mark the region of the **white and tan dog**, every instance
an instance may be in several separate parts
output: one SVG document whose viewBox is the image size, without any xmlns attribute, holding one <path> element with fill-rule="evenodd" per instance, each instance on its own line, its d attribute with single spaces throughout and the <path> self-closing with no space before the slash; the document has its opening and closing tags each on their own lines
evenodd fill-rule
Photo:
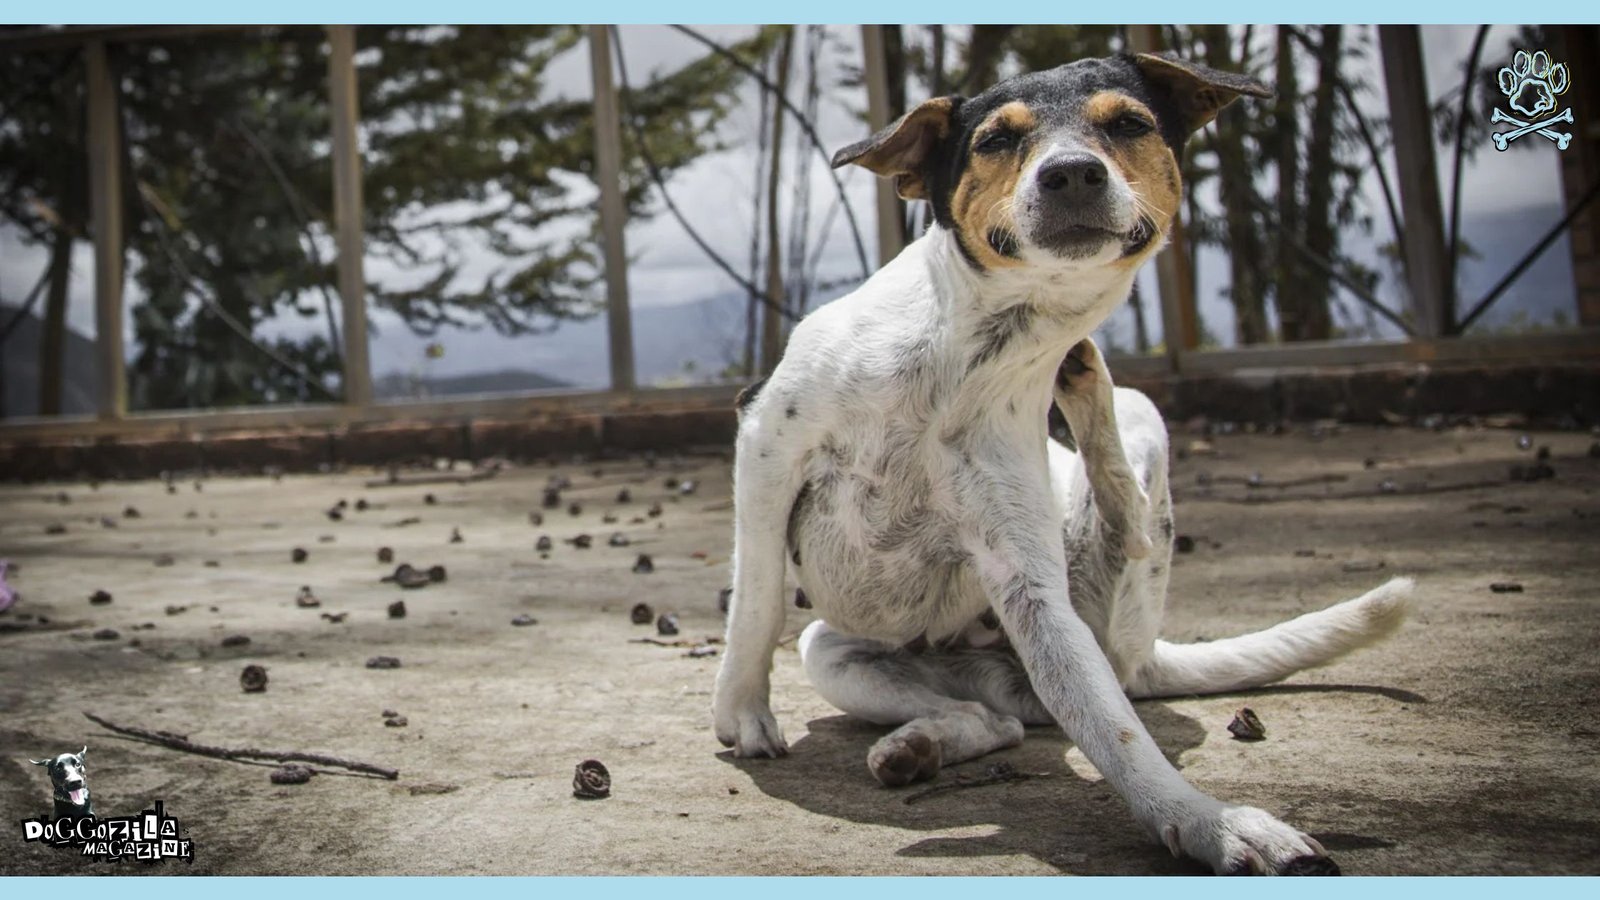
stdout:
<svg viewBox="0 0 1600 900">
<path fill-rule="evenodd" d="M 1188 136 L 1239 95 L 1270 96 L 1258 81 L 1151 55 L 1090 60 L 1008 80 L 974 98 L 938 97 L 834 158 L 894 178 L 901 196 L 931 201 L 937 223 L 854 293 L 816 311 L 797 326 L 777 371 L 741 396 L 735 479 L 734 589 L 724 657 L 713 697 L 716 735 L 740 757 L 785 755 L 787 747 L 769 707 L 769 670 L 784 618 L 784 580 L 789 564 L 820 618 L 800 638 L 804 666 L 817 691 L 847 713 L 896 729 L 870 749 L 868 767 L 888 786 L 931 777 L 943 766 L 1021 743 L 1024 724 L 1059 723 L 1156 839 L 1220 872 L 1337 873 L 1316 841 L 1258 809 L 1227 804 L 1193 788 L 1161 754 L 1127 699 L 1239 690 L 1272 682 L 1378 639 L 1399 626 L 1411 584 L 1400 578 L 1358 598 L 1245 637 L 1181 647 L 1159 640 L 1172 538 L 1165 423 L 1140 393 L 1114 387 L 1089 334 L 1127 297 L 1136 271 L 1164 242 L 1181 194 L 1177 156 Z M 1075 436 L 1075 450 L 1048 439 L 1046 415 L 1054 402 Z"/>
</svg>

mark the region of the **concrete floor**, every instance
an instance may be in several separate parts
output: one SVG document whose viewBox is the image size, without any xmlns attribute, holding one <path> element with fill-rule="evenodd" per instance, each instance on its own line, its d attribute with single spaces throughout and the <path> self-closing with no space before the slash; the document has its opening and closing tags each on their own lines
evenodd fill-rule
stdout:
<svg viewBox="0 0 1600 900">
<path fill-rule="evenodd" d="M 656 634 L 628 620 L 635 602 L 678 613 L 687 640 L 720 633 L 717 592 L 728 580 L 728 462 L 698 457 L 646 469 L 636 462 L 513 468 L 488 481 L 420 487 L 363 487 L 370 473 L 182 481 L 173 495 L 159 482 L 0 487 L 0 555 L 21 566 L 13 581 L 23 598 L 0 618 L 0 823 L 0 874 L 147 871 L 134 864 L 101 868 L 22 840 L 15 822 L 48 811 L 47 778 L 25 760 L 89 745 L 89 779 L 100 814 L 131 813 L 162 799 L 196 844 L 193 872 L 237 874 L 558 873 L 917 874 L 1196 873 L 1146 840 L 1088 762 L 1054 729 L 1033 729 L 1023 746 L 996 756 L 1051 778 L 947 793 L 913 805 L 871 781 L 864 753 L 882 730 L 841 717 L 806 685 L 791 641 L 778 651 L 772 694 L 793 751 L 784 761 L 734 761 L 712 738 L 708 705 L 717 660 L 632 640 Z M 1167 636 L 1188 641 L 1250 631 L 1360 593 L 1396 573 L 1418 578 L 1416 615 L 1392 641 L 1273 688 L 1237 695 L 1138 704 L 1158 743 L 1204 791 L 1271 809 L 1320 839 L 1349 874 L 1600 873 L 1600 470 L 1586 433 L 1533 433 L 1533 447 L 1550 446 L 1555 479 L 1511 484 L 1507 467 L 1534 461 L 1509 430 L 1347 429 L 1321 437 L 1302 426 L 1285 435 L 1174 436 L 1178 529 L 1196 548 L 1175 558 Z M 301 786 L 271 785 L 264 768 L 198 757 L 113 737 L 79 715 L 83 711 L 207 743 L 316 751 L 398 767 L 398 782 L 322 775 Z M 399 561 L 448 566 L 449 581 L 409 592 L 379 581 L 378 546 L 393 546 Z M 590 756 L 610 766 L 615 792 L 604 802 L 572 798 L 572 767 Z M 581 515 L 551 509 L 540 528 L 528 521 L 552 472 L 571 475 Z M 1267 725 L 1268 740 L 1242 744 L 1225 730 L 1235 708 L 1248 704 Z M 269 668 L 266 693 L 242 693 L 238 673 L 249 662 Z M 680 499 L 662 484 L 667 475 L 700 479 L 699 492 Z M 323 512 L 341 498 L 373 504 L 333 522 Z M 400 657 L 401 669 L 371 670 L 363 662 L 378 654 Z M 294 605 L 301 584 L 322 599 L 319 610 Z M 638 552 L 654 556 L 654 574 L 630 571 Z M 563 542 L 581 531 L 597 536 L 592 550 Z M 382 709 L 403 713 L 407 727 L 385 727 Z M 547 532 L 557 541 L 547 560 L 533 546 Z M 1491 593 L 1491 582 L 1520 582 L 1522 593 Z M 409 615 L 391 620 L 385 607 L 403 597 Z M 605 546 L 615 530 L 632 537 L 632 547 Z M 632 524 L 656 500 L 665 514 Z M 247 647 L 221 647 L 228 635 L 248 635 Z M 115 596 L 108 606 L 88 603 L 100 588 Z M 291 565 L 291 547 L 308 549 L 309 561 Z M 944 772 L 980 772 L 991 759 Z M 808 618 L 792 609 L 791 634 Z"/>
</svg>

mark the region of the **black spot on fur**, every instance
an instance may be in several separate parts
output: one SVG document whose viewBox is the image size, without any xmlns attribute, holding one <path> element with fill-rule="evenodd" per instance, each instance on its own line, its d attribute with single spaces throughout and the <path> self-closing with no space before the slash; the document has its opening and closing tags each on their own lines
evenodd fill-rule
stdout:
<svg viewBox="0 0 1600 900">
<path fill-rule="evenodd" d="M 1160 527 L 1163 534 L 1170 542 L 1174 533 L 1174 521 L 1170 516 L 1162 518 L 1160 522 Z"/>
<path fill-rule="evenodd" d="M 798 410 L 795 404 L 791 403 L 786 407 L 785 412 L 786 418 L 793 419 L 798 416 Z"/>
<path fill-rule="evenodd" d="M 736 396 L 735 404 L 737 410 L 741 412 L 755 400 L 766 383 L 767 379 L 763 378 L 742 389 Z"/>
<path fill-rule="evenodd" d="M 1035 316 L 1035 309 L 1029 304 L 1019 303 L 989 316 L 979 324 L 976 337 L 977 348 L 968 366 L 969 372 L 1000 355 L 1012 340 L 1030 328 Z"/>
</svg>

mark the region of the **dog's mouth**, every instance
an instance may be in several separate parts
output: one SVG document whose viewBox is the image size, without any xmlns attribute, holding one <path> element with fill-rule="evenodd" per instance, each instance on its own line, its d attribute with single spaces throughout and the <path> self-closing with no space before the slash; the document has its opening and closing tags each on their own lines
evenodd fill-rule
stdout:
<svg viewBox="0 0 1600 900">
<path fill-rule="evenodd" d="M 71 788 L 66 791 L 66 795 L 72 805 L 81 806 L 86 803 L 88 794 L 87 787 L 81 785 L 75 788 Z"/>
<path fill-rule="evenodd" d="M 1076 258 L 1093 255 L 1110 242 L 1120 244 L 1122 248 L 1120 255 L 1124 257 L 1136 254 L 1149 246 L 1156 233 L 1155 225 L 1142 215 L 1129 230 L 1123 231 L 1097 225 L 1081 223 L 1064 224 L 1051 229 L 1038 239 L 1038 243 L 1058 256 L 1069 258 Z M 995 242 L 991 231 L 991 246 Z"/>
</svg>

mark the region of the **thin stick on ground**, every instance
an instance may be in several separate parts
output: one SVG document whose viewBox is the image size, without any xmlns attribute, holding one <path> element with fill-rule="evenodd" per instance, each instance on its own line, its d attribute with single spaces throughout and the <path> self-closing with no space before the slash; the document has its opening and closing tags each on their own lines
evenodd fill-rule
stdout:
<svg viewBox="0 0 1600 900">
<path fill-rule="evenodd" d="M 305 762 L 341 768 L 356 772 L 373 775 L 390 780 L 399 779 L 398 770 L 367 763 L 342 759 L 337 757 L 300 751 L 272 751 L 247 748 L 235 749 L 197 744 L 173 733 L 116 724 L 85 711 L 86 718 L 113 732 L 178 751 L 231 761 L 250 762 L 265 760 L 282 763 L 293 762 Z"/>
<path fill-rule="evenodd" d="M 1009 763 L 1002 762 L 990 766 L 982 776 L 957 775 L 951 780 L 925 789 L 906 797 L 903 802 L 908 805 L 914 804 L 930 797 L 950 791 L 1024 781 L 1032 779 L 1049 777 L 1054 773 L 1042 772 L 1019 772 Z"/>
</svg>

